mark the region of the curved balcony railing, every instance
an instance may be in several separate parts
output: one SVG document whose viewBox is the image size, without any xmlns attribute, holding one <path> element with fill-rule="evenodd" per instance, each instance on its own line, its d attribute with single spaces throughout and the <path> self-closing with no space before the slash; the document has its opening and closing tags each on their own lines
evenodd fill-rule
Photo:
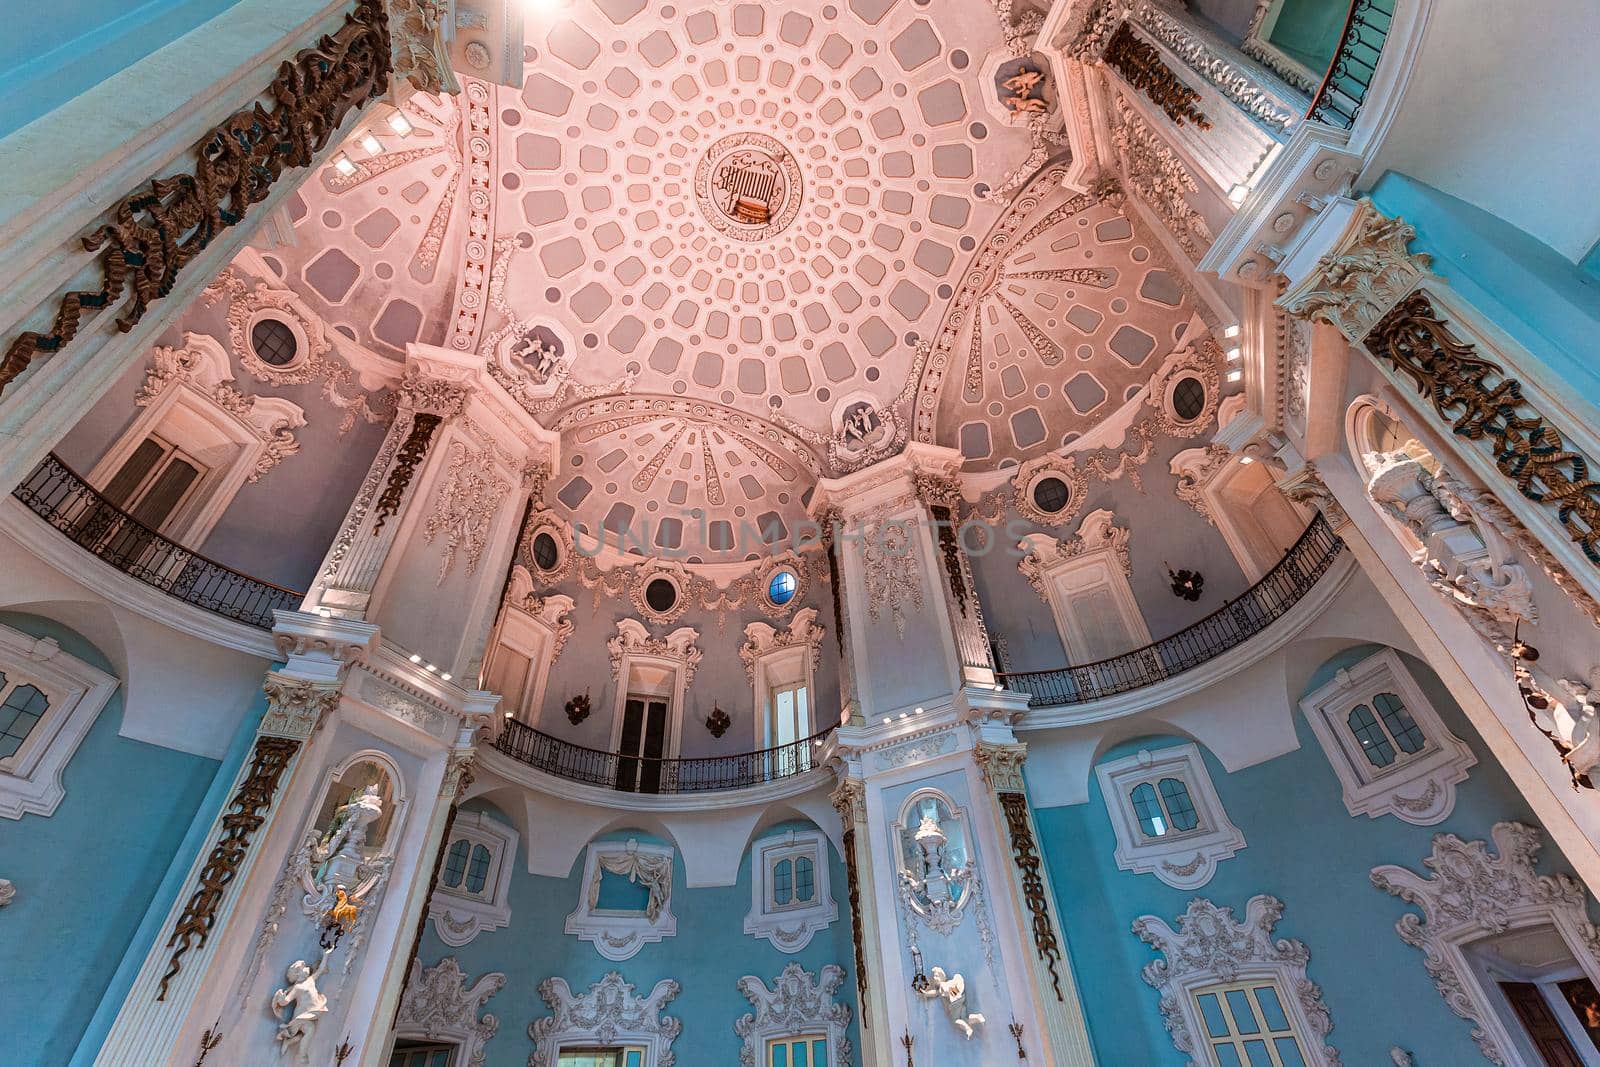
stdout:
<svg viewBox="0 0 1600 1067">
<path fill-rule="evenodd" d="M 1397 0 L 1352 0 L 1337 51 L 1312 100 L 1308 113 L 1309 118 L 1346 130 L 1351 129 L 1371 87 L 1384 44 L 1390 29 Z"/>
<path fill-rule="evenodd" d="M 1124 654 L 1087 664 L 1042 671 L 1002 673 L 998 676 L 1007 688 L 1030 693 L 1029 707 L 1070 705 L 1089 702 L 1158 683 L 1222 655 L 1263 631 L 1297 604 L 1334 562 L 1344 545 L 1319 513 L 1276 565 L 1254 585 L 1201 620 L 1168 637 Z"/>
<path fill-rule="evenodd" d="M 54 454 L 50 454 L 11 495 L 75 543 L 122 572 L 181 601 L 257 628 L 269 629 L 274 625 L 273 611 L 280 609 L 297 609 L 304 595 L 241 573 L 180 546 L 113 505 Z"/>
<path fill-rule="evenodd" d="M 795 742 L 758 751 L 725 756 L 674 759 L 631 756 L 584 747 L 547 734 L 519 721 L 506 719 L 494 744 L 499 751 L 536 769 L 567 780 L 630 793 L 677 794 L 745 788 L 790 778 L 820 767 L 820 751 L 834 727 Z"/>
</svg>

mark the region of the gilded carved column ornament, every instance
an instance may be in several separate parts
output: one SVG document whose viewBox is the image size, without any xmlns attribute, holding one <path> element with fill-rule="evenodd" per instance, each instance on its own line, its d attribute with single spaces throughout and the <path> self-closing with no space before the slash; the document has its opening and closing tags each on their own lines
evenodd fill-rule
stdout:
<svg viewBox="0 0 1600 1067">
<path fill-rule="evenodd" d="M 417 469 L 425 457 L 435 432 L 443 420 L 438 414 L 418 413 L 413 416 L 410 428 L 394 459 L 381 494 L 376 502 L 373 536 L 378 536 L 389 519 L 397 514 Z"/>
<path fill-rule="evenodd" d="M 861 1026 L 868 1029 L 868 982 L 862 928 L 861 894 L 856 842 L 857 829 L 865 824 L 865 784 L 858 779 L 844 778 L 829 798 L 840 816 L 843 828 L 842 849 L 847 875 L 847 895 L 850 908 L 854 958 Z"/>
<path fill-rule="evenodd" d="M 157 1000 L 164 1001 L 171 980 L 180 972 L 182 961 L 188 950 L 205 946 L 228 887 L 238 873 L 256 831 L 264 823 L 282 777 L 302 743 L 295 738 L 263 735 L 256 739 L 250 770 L 239 786 L 221 820 L 222 831 L 199 874 L 197 886 L 180 915 L 166 946 L 172 951 L 168 967 L 161 980 Z"/>
<path fill-rule="evenodd" d="M 1590 477 L 1590 459 L 1567 447 L 1561 433 L 1522 394 L 1522 385 L 1497 363 L 1478 354 L 1475 346 L 1454 336 L 1426 293 L 1414 293 L 1389 312 L 1369 333 L 1363 345 L 1375 359 L 1410 380 L 1457 437 L 1471 441 L 1488 440 L 1496 467 L 1524 497 L 1553 509 L 1558 523 L 1591 562 L 1600 567 L 1600 482 Z"/>
<path fill-rule="evenodd" d="M 1292 315 L 1307 319 L 1320 319 L 1334 325 L 1353 343 L 1357 343 L 1427 276 L 1431 256 L 1409 252 L 1408 243 L 1416 237 L 1415 229 L 1400 218 L 1390 219 L 1377 210 L 1369 199 L 1361 199 L 1342 239 L 1304 279 L 1289 288 L 1277 302 Z"/>
<path fill-rule="evenodd" d="M 958 540 L 957 529 L 962 498 L 960 481 L 952 475 L 918 472 L 914 477 L 914 486 L 917 495 L 928 508 L 936 527 L 938 544 L 953 599 L 961 615 L 965 618 L 969 612 L 969 596 L 964 565 Z"/>
<path fill-rule="evenodd" d="M 1045 964 L 1051 976 L 1053 989 L 1059 1001 L 1064 1001 L 1058 968 L 1063 953 L 1048 913 L 1043 880 L 1040 874 L 1041 858 L 1033 837 L 1025 792 L 1003 791 L 996 794 L 1006 821 L 1014 860 L 1019 872 L 1023 896 L 1031 917 L 1032 931 L 1038 956 Z"/>
<path fill-rule="evenodd" d="M 1139 90 L 1161 109 L 1175 125 L 1191 124 L 1203 130 L 1211 129 L 1212 123 L 1197 106 L 1201 94 L 1189 86 L 1166 65 L 1159 50 L 1136 32 L 1128 22 L 1123 22 L 1111 36 L 1102 56 L 1104 62 L 1116 70 L 1129 85 Z"/>
<path fill-rule="evenodd" d="M 338 29 L 284 62 L 262 97 L 276 105 L 270 111 L 259 101 L 220 122 L 194 146 L 195 171 L 155 178 L 108 209 L 107 222 L 81 238 L 83 248 L 94 254 L 102 279 L 98 291 L 70 291 L 61 297 L 50 332 L 25 331 L 11 342 L 0 365 L 0 392 L 23 372 L 39 353 L 56 353 L 75 338 L 85 311 L 96 312 L 128 302 L 115 322 L 122 333 L 134 329 L 153 303 L 171 293 L 180 272 L 225 231 L 239 224 L 288 170 L 310 166 L 350 112 L 387 91 L 393 62 L 388 17 L 382 0 L 359 0 Z"/>
</svg>

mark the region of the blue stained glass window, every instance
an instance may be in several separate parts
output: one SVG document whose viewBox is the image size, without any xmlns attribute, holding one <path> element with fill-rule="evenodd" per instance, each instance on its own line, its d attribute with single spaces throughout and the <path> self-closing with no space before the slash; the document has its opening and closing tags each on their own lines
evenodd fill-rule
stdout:
<svg viewBox="0 0 1600 1067">
<path fill-rule="evenodd" d="M 768 593 L 770 601 L 775 605 L 780 606 L 787 604 L 795 596 L 798 586 L 797 578 L 793 571 L 785 569 L 774 574 L 769 582 Z"/>
<path fill-rule="evenodd" d="M 476 893 L 481 892 L 484 887 L 492 856 L 486 846 L 479 844 L 473 847 L 470 864 L 466 876 L 466 888 L 471 892 Z"/>
<path fill-rule="evenodd" d="M 1408 753 L 1417 753 L 1424 747 L 1425 737 L 1396 693 L 1378 693 L 1373 700 L 1373 705 L 1381 716 L 1384 724 L 1400 749 Z"/>
<path fill-rule="evenodd" d="M 1184 832 L 1195 829 L 1198 824 L 1198 816 L 1192 802 L 1186 785 L 1182 780 L 1174 778 L 1162 778 L 1158 784 L 1172 828 Z"/>
<path fill-rule="evenodd" d="M 814 897 L 814 877 L 813 862 L 811 858 L 802 856 L 796 858 L 794 862 L 795 882 L 795 899 L 801 902 L 810 902 Z"/>
<path fill-rule="evenodd" d="M 786 859 L 779 862 L 773 868 L 773 900 L 780 905 L 788 905 L 793 899 L 794 862 Z"/>
<path fill-rule="evenodd" d="M 1140 827 L 1145 836 L 1154 838 L 1164 836 L 1167 832 L 1166 820 L 1153 786 L 1148 783 L 1141 783 L 1132 790 L 1131 798 Z"/>
<path fill-rule="evenodd" d="M 1388 737 L 1378 724 L 1367 704 L 1360 704 L 1351 710 L 1347 719 L 1348 726 L 1362 747 L 1363 752 L 1371 765 L 1380 768 L 1390 765 L 1396 759 L 1396 753 Z"/>
<path fill-rule="evenodd" d="M 471 845 L 469 841 L 462 839 L 452 843 L 447 854 L 442 880 L 445 885 L 452 888 L 459 887 L 462 883 L 467 868 Z"/>
</svg>

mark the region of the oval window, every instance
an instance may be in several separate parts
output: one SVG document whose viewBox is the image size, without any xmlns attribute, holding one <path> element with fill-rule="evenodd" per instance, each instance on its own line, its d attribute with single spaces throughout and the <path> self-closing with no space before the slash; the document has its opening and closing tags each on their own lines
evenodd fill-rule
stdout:
<svg viewBox="0 0 1600 1067">
<path fill-rule="evenodd" d="M 251 331 L 251 345 L 257 357 L 267 364 L 278 367 L 286 366 L 294 360 L 298 351 L 298 343 L 294 333 L 287 324 L 276 318 L 263 318 L 254 324 Z"/>
<path fill-rule="evenodd" d="M 549 571 L 556 567 L 559 560 L 559 547 L 554 537 L 549 532 L 540 532 L 534 538 L 532 544 L 532 556 L 537 567 L 542 570 Z"/>
<path fill-rule="evenodd" d="M 1063 480 L 1052 476 L 1040 479 L 1034 486 L 1032 495 L 1034 503 L 1041 511 L 1053 514 L 1061 511 L 1066 507 L 1070 498 L 1069 488 Z"/>
<path fill-rule="evenodd" d="M 782 606 L 791 601 L 796 594 L 798 586 L 797 576 L 791 571 L 786 569 L 779 571 L 772 576 L 769 582 L 768 592 L 769 600 L 776 606 Z"/>
<path fill-rule="evenodd" d="M 658 578 L 649 582 L 645 589 L 645 599 L 650 608 L 657 612 L 664 613 L 671 610 L 676 603 L 678 596 L 677 588 L 672 582 L 664 578 Z"/>
<path fill-rule="evenodd" d="M 1206 398 L 1204 385 L 1197 377 L 1187 376 L 1178 381 L 1172 395 L 1173 409 L 1180 420 L 1187 422 L 1192 421 L 1199 417 L 1204 410 Z"/>
</svg>

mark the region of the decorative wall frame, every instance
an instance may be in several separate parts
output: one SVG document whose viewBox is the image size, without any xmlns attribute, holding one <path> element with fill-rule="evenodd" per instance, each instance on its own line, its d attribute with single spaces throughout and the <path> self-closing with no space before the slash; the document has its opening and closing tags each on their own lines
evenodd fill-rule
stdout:
<svg viewBox="0 0 1600 1067">
<path fill-rule="evenodd" d="M 890 829 L 891 840 L 895 842 L 896 884 L 911 919 L 919 921 L 938 933 L 948 935 L 959 927 L 966 911 L 977 894 L 978 866 L 972 850 L 971 830 L 965 813 L 946 793 L 931 788 L 916 790 L 903 804 Z"/>
<path fill-rule="evenodd" d="M 1117 840 L 1115 859 L 1119 869 L 1153 874 L 1165 884 L 1181 890 L 1195 890 L 1210 881 L 1219 862 L 1231 857 L 1246 845 L 1242 831 L 1229 820 L 1205 766 L 1200 750 L 1193 742 L 1153 750 L 1143 749 L 1129 756 L 1099 764 L 1094 768 Z M 1188 832 L 1173 830 L 1157 837 L 1145 836 L 1133 806 L 1132 791 L 1144 783 L 1157 784 L 1166 777 L 1182 781 L 1197 815 L 1197 826 Z"/>
<path fill-rule="evenodd" d="M 1273 938 L 1273 931 L 1283 912 L 1283 902 L 1268 895 L 1256 895 L 1247 902 L 1244 922 L 1235 921 L 1232 910 L 1200 897 L 1191 900 L 1175 932 L 1162 917 L 1147 914 L 1133 921 L 1132 931 L 1163 956 L 1142 968 L 1143 980 L 1161 993 L 1160 1003 L 1163 1020 L 1176 1048 L 1192 1057 L 1192 1064 L 1210 1062 L 1202 1047 L 1208 1032 L 1194 995 L 1208 986 L 1245 980 L 1271 980 L 1278 986 L 1280 1004 L 1294 1025 L 1308 1067 L 1341 1067 L 1340 1054 L 1325 1042 L 1333 1024 L 1319 987 L 1307 978 L 1308 948 L 1298 940 Z"/>
<path fill-rule="evenodd" d="M 650 560 L 637 570 L 630 585 L 629 596 L 634 607 L 643 618 L 656 625 L 669 625 L 683 616 L 689 607 L 689 591 L 693 584 L 692 577 L 683 565 L 676 561 Z M 675 590 L 671 604 L 664 608 L 657 608 L 650 603 L 648 593 L 653 583 L 666 582 Z"/>
<path fill-rule="evenodd" d="M 760 840 L 750 851 L 751 877 L 751 908 L 744 921 L 744 933 L 769 941 L 780 953 L 797 953 L 807 946 L 816 932 L 827 929 L 838 917 L 838 907 L 831 894 L 830 855 L 827 839 L 819 830 L 793 831 Z M 784 907 L 775 903 L 772 880 L 776 864 L 805 857 L 812 863 L 813 895 L 811 901 Z"/>
<path fill-rule="evenodd" d="M 1486 1059 L 1495 1064 L 1521 1062 L 1508 1056 L 1517 1045 L 1467 954 L 1469 945 L 1490 936 L 1532 927 L 1553 926 L 1590 981 L 1600 985 L 1600 934 L 1588 918 L 1586 890 L 1569 875 L 1538 875 L 1533 866 L 1541 844 L 1538 831 L 1522 823 L 1499 822 L 1490 830 L 1495 852 L 1485 840 L 1467 842 L 1452 834 L 1435 834 L 1431 854 L 1421 862 L 1430 873 L 1426 877 L 1398 865 L 1384 865 L 1371 870 L 1372 884 L 1417 907 L 1423 914 L 1405 913 L 1394 926 L 1402 941 L 1422 951 L 1423 963 L 1452 1012 L 1474 1023 L 1472 1035 Z"/>
<path fill-rule="evenodd" d="M 1018 543 L 1023 554 L 1017 568 L 1051 610 L 1064 648 L 1072 663 L 1089 663 L 1151 644 L 1150 632 L 1127 579 L 1131 576 L 1130 529 L 1114 525 L 1116 517 L 1108 509 L 1098 509 L 1085 516 L 1074 539 L 1063 542 L 1042 533 L 1029 534 Z M 1110 640 L 1108 621 L 1114 618 L 1120 623 L 1123 633 Z M 1095 609 L 1085 612 L 1078 605 L 1089 599 Z"/>
<path fill-rule="evenodd" d="M 756 722 L 756 745 L 765 748 L 776 743 L 772 720 L 771 691 L 777 686 L 799 683 L 805 687 L 809 701 L 808 711 L 815 725 L 816 698 L 815 677 L 819 665 L 824 629 L 816 623 L 817 609 L 810 607 L 797 610 L 788 628 L 778 629 L 763 622 L 752 622 L 745 626 L 746 641 L 739 650 L 752 691 Z"/>
<path fill-rule="evenodd" d="M 458 811 L 451 824 L 450 839 L 444 843 L 447 850 L 460 841 L 488 848 L 491 858 L 484 890 L 475 894 L 467 889 L 465 880 L 456 888 L 445 884 L 442 877 L 435 886 L 429 902 L 429 914 L 439 939 L 453 948 L 468 944 L 479 934 L 508 926 L 511 918 L 509 891 L 520 834 L 516 829 L 479 811 Z"/>
<path fill-rule="evenodd" d="M 746 975 L 737 982 L 740 991 L 756 1010 L 741 1017 L 734 1025 L 735 1032 L 743 1041 L 740 1057 L 740 1067 L 766 1067 L 767 1044 L 770 1039 L 822 1033 L 826 1035 L 829 1050 L 828 1063 L 814 1063 L 811 1067 L 849 1067 L 853 1062 L 853 1050 L 847 1034 L 852 1013 L 849 1005 L 835 1001 L 834 996 L 845 977 L 843 969 L 835 964 L 824 965 L 816 977 L 796 962 L 790 961 L 770 988 L 758 976 Z"/>
<path fill-rule="evenodd" d="M 25 813 L 51 817 L 65 794 L 61 775 L 119 683 L 118 679 L 67 653 L 51 638 L 37 638 L 0 624 L 0 671 L 8 684 L 0 684 L 0 689 L 31 684 L 47 697 L 49 705 L 16 752 L 0 760 L 0 818 L 21 819 Z"/>
<path fill-rule="evenodd" d="M 607 644 L 615 692 L 610 750 L 618 751 L 626 703 L 636 668 L 670 673 L 670 679 L 656 686 L 668 703 L 667 746 L 663 758 L 674 758 L 680 747 L 685 696 L 704 654 L 696 644 L 699 631 L 689 626 L 679 627 L 664 638 L 654 637 L 637 619 L 625 618 L 617 621 L 617 633 Z"/>
<path fill-rule="evenodd" d="M 525 721 L 535 721 L 543 706 L 550 671 L 575 629 L 572 598 L 562 594 L 534 595 L 534 579 L 525 566 L 514 565 L 485 662 L 485 687 L 502 694 L 501 710 Z M 526 661 L 526 670 L 519 670 L 521 661 Z"/>
<path fill-rule="evenodd" d="M 542 508 L 531 513 L 524 526 L 516 557 L 517 561 L 542 583 L 553 584 L 566 578 L 571 571 L 573 559 L 573 538 L 569 525 L 553 511 Z M 548 535 L 556 549 L 555 561 L 548 567 L 541 566 L 535 546 L 541 534 Z"/>
<path fill-rule="evenodd" d="M 670 977 L 658 981 L 647 997 L 637 997 L 634 985 L 627 983 L 617 971 L 610 971 L 585 994 L 574 993 L 564 978 L 552 977 L 539 984 L 539 994 L 554 1015 L 533 1021 L 527 1030 L 535 1045 L 528 1067 L 556 1067 L 562 1046 L 574 1047 L 623 1044 L 641 1045 L 647 1050 L 646 1067 L 676 1067 L 672 1045 L 683 1029 L 681 1020 L 663 1014 L 665 1007 L 680 993 L 681 985 Z"/>
<path fill-rule="evenodd" d="M 640 843 L 635 839 L 593 842 L 588 846 L 578 905 L 565 921 L 564 932 L 591 943 L 604 958 L 618 963 L 632 957 L 646 944 L 657 943 L 676 934 L 676 919 L 671 910 L 673 847 Z M 608 912 L 598 907 L 602 871 L 612 872 L 648 888 L 648 902 L 645 912 Z"/>
<path fill-rule="evenodd" d="M 1224 359 L 1220 346 L 1207 334 L 1172 352 L 1151 378 L 1146 403 L 1152 408 L 1159 432 L 1175 438 L 1188 438 L 1198 436 L 1216 415 L 1221 399 L 1221 369 Z M 1176 398 L 1179 385 L 1187 378 L 1196 378 L 1203 390 L 1203 402 L 1197 414 L 1187 418 L 1177 409 Z"/>
<path fill-rule="evenodd" d="M 1416 826 L 1432 826 L 1444 820 L 1454 808 L 1456 785 L 1468 777 L 1468 769 L 1478 763 L 1467 743 L 1450 732 L 1395 651 L 1386 649 L 1336 673 L 1335 677 L 1300 701 L 1300 706 L 1340 782 L 1345 806 L 1352 816 L 1364 814 L 1374 818 L 1387 813 Z M 1390 740 L 1391 763 L 1383 767 L 1374 766 L 1348 720 L 1357 707 L 1366 707 L 1371 718 L 1379 718 L 1374 699 L 1379 694 L 1398 694 L 1405 710 L 1424 736 L 1423 746 L 1410 755 Z"/>
<path fill-rule="evenodd" d="M 753 573 L 757 587 L 756 606 L 763 614 L 773 618 L 781 618 L 787 615 L 800 604 L 810 589 L 809 569 L 803 559 L 793 551 L 789 550 L 777 555 Z M 770 596 L 770 588 L 773 577 L 785 569 L 793 574 L 797 584 L 789 599 L 782 604 L 774 603 Z"/>
<path fill-rule="evenodd" d="M 1020 465 L 1011 480 L 1014 509 L 1027 520 L 1042 526 L 1064 526 L 1080 513 L 1087 498 L 1087 474 L 1080 469 L 1075 459 L 1052 452 L 1032 459 Z M 1051 478 L 1058 480 L 1066 487 L 1067 497 L 1062 507 L 1054 511 L 1046 511 L 1036 502 L 1035 495 L 1040 484 Z"/>
<path fill-rule="evenodd" d="M 504 987 L 507 975 L 497 972 L 486 973 L 468 987 L 467 976 L 453 956 L 446 956 L 431 968 L 424 968 L 419 960 L 413 959 L 395 1019 L 394 1032 L 397 1038 L 446 1041 L 457 1045 L 458 1053 L 452 1062 L 460 1067 L 483 1067 L 486 1057 L 485 1044 L 498 1033 L 499 1019 L 493 1014 L 478 1014 L 489 1000 Z"/>
</svg>

